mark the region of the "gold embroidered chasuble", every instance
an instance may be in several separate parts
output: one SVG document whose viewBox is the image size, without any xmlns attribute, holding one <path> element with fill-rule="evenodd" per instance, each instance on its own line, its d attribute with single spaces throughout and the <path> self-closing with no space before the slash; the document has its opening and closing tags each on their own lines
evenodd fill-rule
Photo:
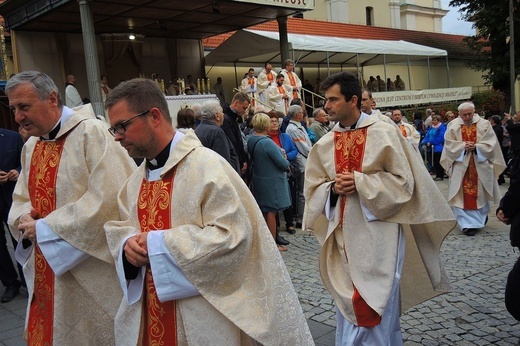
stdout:
<svg viewBox="0 0 520 346">
<path fill-rule="evenodd" d="M 476 168 L 474 155 L 471 155 L 469 161 L 468 168 L 464 174 L 463 183 L 463 187 L 464 209 L 473 210 L 477 210 L 478 184 L 478 174 Z M 477 139 L 477 133 L 476 124 L 472 124 L 468 126 L 462 124 L 461 128 L 462 140 L 465 142 L 472 142 L 476 143 Z"/>
<path fill-rule="evenodd" d="M 153 345 L 177 345 L 177 331 L 176 320 L 175 301 L 160 302 L 158 298 L 150 266 L 151 265 L 147 265 L 145 277 L 145 290 L 143 302 L 145 312 L 143 316 L 143 322 L 141 339 L 144 346 Z M 171 198 L 173 183 L 174 170 L 171 170 L 163 179 L 156 181 L 147 181 L 143 179 L 139 193 L 138 212 L 138 216 L 141 228 L 141 232 L 147 232 L 155 230 L 171 228 Z"/>
<path fill-rule="evenodd" d="M 66 135 L 55 141 L 38 141 L 32 154 L 28 189 L 31 202 L 39 217 L 44 218 L 56 209 L 56 198 L 55 193 L 58 169 Z M 54 283 L 54 273 L 42 253 L 38 244 L 34 244 L 35 269 L 34 294 L 30 302 L 27 332 L 26 336 L 29 345 L 52 345 L 53 339 Z"/>
<path fill-rule="evenodd" d="M 468 136 L 468 132 L 462 132 L 464 123 L 459 117 L 449 123 L 445 135 L 445 142 L 440 162 L 450 177 L 450 182 L 448 198 L 449 204 L 458 208 L 465 209 L 465 198 L 464 189 L 474 195 L 477 194 L 476 199 L 476 209 L 480 209 L 488 202 L 499 203 L 501 195 L 497 181 L 498 177 L 504 170 L 506 166 L 502 154 L 500 145 L 489 121 L 483 119 L 476 115 L 472 121 L 471 127 L 466 127 L 471 133 L 475 132 L 476 139 L 476 147 L 486 160 L 481 162 L 476 155 L 476 151 L 464 155 L 462 162 L 456 161 L 461 154 L 465 152 L 465 142 L 462 136 Z M 474 182 L 470 184 L 464 177 L 468 177 Z M 467 173 L 469 167 L 473 167 L 473 164 L 475 169 Z M 475 173 L 478 180 L 475 188 Z M 471 128 L 477 128 L 474 132 Z M 466 200 L 469 195 L 466 194 Z"/>
<path fill-rule="evenodd" d="M 402 134 L 412 146 L 412 147 L 422 161 L 422 157 L 419 149 L 419 145 L 421 140 L 421 137 L 419 133 L 415 128 L 413 125 L 407 123 L 401 122 L 398 126 Z"/>
<path fill-rule="evenodd" d="M 362 128 L 358 130 L 339 132 L 334 132 L 334 142 L 336 173 L 351 173 L 355 171 L 362 172 L 362 163 L 364 155 L 366 140 L 366 128 Z M 359 292 L 354 284 L 352 284 L 353 292 L 352 301 L 353 309 L 356 319 L 356 325 L 367 327 L 372 327 L 378 325 L 381 321 L 381 316 L 368 305 Z M 343 227 L 344 220 L 343 218 L 346 202 L 349 196 L 340 196 L 340 226 Z M 347 264 L 348 262 L 348 255 L 344 246 L 343 251 Z"/>
<path fill-rule="evenodd" d="M 322 246 L 320 254 L 320 272 L 324 285 L 331 294 L 343 316 L 353 324 L 358 324 L 352 298 L 356 289 L 368 306 L 381 316 L 389 298 L 395 272 L 399 230 L 398 223 L 403 226 L 406 242 L 405 260 L 401 282 L 401 305 L 403 311 L 412 306 L 448 289 L 449 284 L 439 257 L 441 242 L 456 224 L 451 210 L 416 154 L 395 125 L 381 121 L 375 116 L 368 116 L 357 128 L 366 130 L 366 141 L 360 170 L 353 170 L 357 192 L 347 196 L 344 209 L 336 207 L 330 222 L 323 213 L 329 196 L 329 192 L 337 170 L 334 154 L 336 132 L 342 132 L 338 125 L 314 145 L 309 155 L 306 172 L 304 228 L 314 233 Z M 379 220 L 368 222 L 362 209 L 361 203 Z M 351 144 L 351 150 L 357 147 Z"/>
<path fill-rule="evenodd" d="M 171 254 L 184 274 L 201 295 L 176 300 L 177 338 L 179 345 L 199 345 L 202 339 L 213 345 L 313 345 L 313 341 L 284 263 L 255 201 L 247 187 L 228 163 L 217 154 L 203 147 L 192 130 L 175 145 L 161 173 L 161 178 L 175 168 L 174 186 L 171 196 L 171 227 L 164 230 L 164 241 Z M 137 209 L 140 184 L 148 172 L 144 163 L 130 178 L 120 192 L 118 198 L 122 221 L 109 222 L 104 226 L 112 254 L 117 260 L 123 239 L 141 230 Z M 139 329 L 143 312 L 142 299 L 131 305 L 124 298 L 116 319 L 116 345 L 136 345 L 139 340 Z"/>
<path fill-rule="evenodd" d="M 67 139 L 63 145 L 59 165 L 55 168 L 57 173 L 55 185 L 49 192 L 54 194 L 55 208 L 44 217 L 45 212 L 40 214 L 47 224 L 61 239 L 90 256 L 72 269 L 53 279 L 53 318 L 47 321 L 53 327 L 52 345 L 70 345 L 81 340 L 84 345 L 114 344 L 113 321 L 122 296 L 115 271 L 113 260 L 109 253 L 102 225 L 108 220 L 118 218 L 116 195 L 121 185 L 135 168 L 135 165 L 120 145 L 114 141 L 107 131 L 107 125 L 96 119 L 90 104 L 75 109 L 69 119 L 62 123 L 56 138 L 56 144 L 67 134 Z M 12 233 L 15 238 L 19 238 L 18 219 L 21 215 L 30 212 L 33 205 L 29 188 L 34 181 L 29 182 L 32 173 L 31 159 L 36 150 L 42 149 L 40 139 L 32 136 L 24 146 L 22 154 L 22 169 L 13 196 L 13 202 L 8 221 Z M 23 265 L 29 297 L 36 295 L 34 281 L 36 276 L 35 259 L 38 251 L 34 250 Z M 26 317 L 26 331 L 30 326 L 31 306 L 29 303 Z M 53 155 L 53 159 L 45 162 L 46 167 L 51 170 L 57 157 Z M 45 204 L 42 198 L 41 205 Z"/>
</svg>

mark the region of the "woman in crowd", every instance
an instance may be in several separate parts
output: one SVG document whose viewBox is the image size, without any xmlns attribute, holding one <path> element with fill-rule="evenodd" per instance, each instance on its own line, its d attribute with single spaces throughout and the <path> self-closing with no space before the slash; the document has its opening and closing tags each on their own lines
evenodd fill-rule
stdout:
<svg viewBox="0 0 520 346">
<path fill-rule="evenodd" d="M 290 136 L 279 131 L 279 116 L 276 111 L 272 111 L 266 114 L 268 114 L 270 118 L 270 123 L 268 131 L 268 135 L 275 143 L 278 147 L 284 149 L 290 163 L 292 161 L 296 158 L 298 151 Z M 293 209 L 292 206 L 284 210 L 284 216 L 286 227 L 286 231 L 290 234 L 295 234 L 296 230 L 294 226 L 293 213 Z M 294 186 L 294 182 L 289 173 L 287 177 L 290 190 L 291 202 L 294 200 L 295 191 Z M 277 234 L 276 239 L 277 244 L 282 245 L 287 245 L 290 243 L 282 237 Z"/>
<path fill-rule="evenodd" d="M 189 129 L 195 129 L 195 115 L 193 110 L 189 108 L 183 108 L 178 111 L 177 116 L 177 130 L 178 130 L 182 133 L 186 134 L 187 133 Z"/>
<path fill-rule="evenodd" d="M 252 192 L 261 210 L 274 239 L 276 240 L 276 216 L 278 212 L 291 206 L 291 201 L 286 173 L 290 165 L 285 150 L 279 147 L 269 138 L 267 134 L 270 124 L 270 117 L 264 113 L 258 113 L 253 117 L 252 122 L 254 133 L 249 139 L 247 144 L 248 152 L 252 161 Z M 279 251 L 287 251 L 286 247 L 282 245 L 278 245 Z"/>
<path fill-rule="evenodd" d="M 440 158 L 443 150 L 444 142 L 444 136 L 446 129 L 446 124 L 442 123 L 440 115 L 432 115 L 432 120 L 429 128 L 421 144 L 424 147 L 433 149 L 433 164 L 436 176 L 434 179 L 436 181 L 440 181 L 444 179 L 445 172 L 443 167 L 440 164 Z"/>
</svg>

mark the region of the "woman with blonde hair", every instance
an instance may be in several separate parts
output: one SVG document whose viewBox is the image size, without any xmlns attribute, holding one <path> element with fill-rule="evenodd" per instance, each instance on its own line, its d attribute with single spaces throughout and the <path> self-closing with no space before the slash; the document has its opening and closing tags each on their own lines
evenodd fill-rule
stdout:
<svg viewBox="0 0 520 346">
<path fill-rule="evenodd" d="M 253 135 L 248 139 L 247 148 L 251 158 L 252 164 L 252 192 L 262 212 L 274 240 L 276 240 L 276 217 L 277 213 L 291 206 L 291 201 L 286 173 L 290 165 L 284 150 L 276 145 L 267 135 L 270 124 L 270 117 L 264 113 L 257 113 L 252 120 L 252 124 L 254 131 Z M 286 247 L 282 245 L 278 245 L 279 251 L 287 251 Z"/>
</svg>

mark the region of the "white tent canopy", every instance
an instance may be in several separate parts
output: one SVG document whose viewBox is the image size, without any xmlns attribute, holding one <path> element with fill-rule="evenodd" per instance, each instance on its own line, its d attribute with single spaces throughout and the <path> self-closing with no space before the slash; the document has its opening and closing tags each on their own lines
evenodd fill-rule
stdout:
<svg viewBox="0 0 520 346">
<path fill-rule="evenodd" d="M 288 33 L 289 48 L 298 64 L 299 65 L 315 66 L 319 64 L 325 64 L 347 66 L 357 66 L 380 65 L 407 61 L 446 57 L 448 53 L 444 50 L 416 44 L 405 41 L 373 40 L 344 38 L 312 35 L 294 34 Z M 206 65 L 243 65 L 262 64 L 266 62 L 279 62 L 280 51 L 279 32 L 264 31 L 243 29 L 239 30 L 206 56 Z"/>
</svg>

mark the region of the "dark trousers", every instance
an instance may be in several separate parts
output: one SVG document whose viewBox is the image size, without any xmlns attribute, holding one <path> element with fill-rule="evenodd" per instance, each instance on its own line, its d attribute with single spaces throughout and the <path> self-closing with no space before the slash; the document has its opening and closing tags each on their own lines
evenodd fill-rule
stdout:
<svg viewBox="0 0 520 346">
<path fill-rule="evenodd" d="M 4 222 L 3 217 L 0 221 L 0 280 L 5 287 L 10 286 L 20 285 L 20 281 L 18 279 L 18 275 L 12 261 L 7 245 L 6 232 L 4 226 Z M 22 266 L 18 265 L 18 269 L 23 283 L 24 281 L 23 272 L 21 267 Z M 17 243 L 11 235 L 10 237 L 13 243 L 14 248 L 16 249 Z"/>
<path fill-rule="evenodd" d="M 302 223 L 305 204 L 304 190 L 305 172 L 296 172 L 292 175 L 294 176 L 295 194 L 295 198 L 293 201 L 293 205 L 295 205 L 296 219 L 296 223 Z"/>
<path fill-rule="evenodd" d="M 433 165 L 435 170 L 436 176 L 436 177 L 440 178 L 444 178 L 445 171 L 443 167 L 442 167 L 440 163 L 440 159 L 442 154 L 442 152 L 434 152 L 433 159 Z"/>
<path fill-rule="evenodd" d="M 516 320 L 520 321 L 520 265 L 520 257 L 513 267 L 508 276 L 505 292 L 505 304 L 508 311 Z"/>
<path fill-rule="evenodd" d="M 288 181 L 290 192 L 292 205 L 288 208 L 283 211 L 286 226 L 286 230 L 288 227 L 292 227 L 294 226 L 295 204 L 296 193 L 295 189 L 294 178 L 290 177 Z"/>
</svg>

